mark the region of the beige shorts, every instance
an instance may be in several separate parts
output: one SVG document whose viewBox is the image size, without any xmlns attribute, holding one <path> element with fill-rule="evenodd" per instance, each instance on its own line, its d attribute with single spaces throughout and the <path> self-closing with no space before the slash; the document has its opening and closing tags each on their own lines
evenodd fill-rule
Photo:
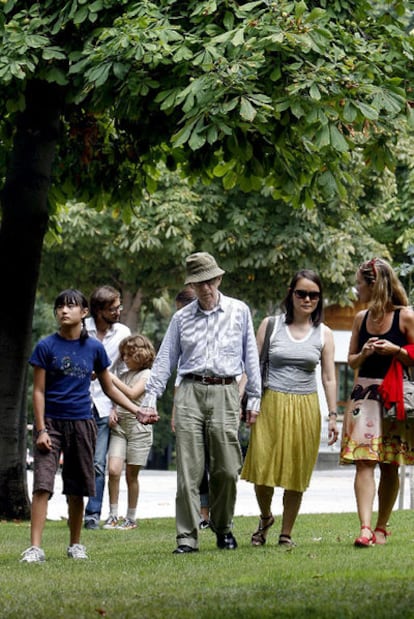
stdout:
<svg viewBox="0 0 414 619">
<path fill-rule="evenodd" d="M 118 413 L 118 424 L 111 430 L 108 457 L 116 457 L 120 458 L 130 465 L 145 466 L 153 443 L 153 430 L 152 425 L 147 425 L 141 424 L 131 413 Z"/>
</svg>

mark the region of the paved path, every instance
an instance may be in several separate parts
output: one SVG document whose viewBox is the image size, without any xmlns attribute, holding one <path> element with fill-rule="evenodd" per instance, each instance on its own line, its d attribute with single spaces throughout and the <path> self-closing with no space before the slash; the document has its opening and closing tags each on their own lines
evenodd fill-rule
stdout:
<svg viewBox="0 0 414 619">
<path fill-rule="evenodd" d="M 316 470 L 313 474 L 310 486 L 304 496 L 300 513 L 323 513 L 356 512 L 356 507 L 353 489 L 354 466 L 338 467 L 327 470 Z M 176 472 L 162 471 L 145 470 L 140 473 L 140 496 L 137 514 L 139 518 L 175 517 Z M 257 516 L 258 512 L 252 484 L 241 480 L 238 483 L 238 491 L 235 514 L 239 516 Z M 55 493 L 49 503 L 48 518 L 57 520 L 67 517 L 66 499 L 61 493 L 62 486 L 60 474 L 56 476 Z M 402 507 L 407 510 L 410 506 L 410 482 L 408 474 L 404 477 L 404 498 Z M 123 515 L 126 510 L 126 492 L 125 477 L 121 478 L 120 503 L 120 514 Z M 282 489 L 276 488 L 272 506 L 274 514 L 281 514 L 281 505 Z M 108 511 L 109 501 L 106 487 L 104 499 L 104 507 L 102 518 L 106 518 Z M 28 471 L 28 486 L 31 493 L 32 481 L 32 473 Z M 400 504 L 400 500 L 396 501 L 396 510 Z M 378 508 L 375 502 L 374 509 Z"/>
</svg>

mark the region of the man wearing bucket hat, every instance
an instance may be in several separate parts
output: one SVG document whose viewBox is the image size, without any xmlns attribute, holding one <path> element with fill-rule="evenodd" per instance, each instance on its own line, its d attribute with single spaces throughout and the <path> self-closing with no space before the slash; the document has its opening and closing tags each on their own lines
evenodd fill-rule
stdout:
<svg viewBox="0 0 414 619">
<path fill-rule="evenodd" d="M 237 482 L 242 462 L 238 433 L 240 411 L 238 383 L 236 379 L 244 373 L 247 377 L 246 390 L 248 396 L 247 424 L 253 424 L 260 409 L 261 385 L 259 361 L 253 325 L 249 308 L 242 301 L 223 295 L 219 290 L 224 270 L 219 267 L 213 256 L 205 252 L 197 252 L 187 257 L 185 284 L 193 287 L 197 299 L 174 313 L 153 365 L 140 411 L 152 422 L 157 418 L 156 401 L 165 390 L 169 377 L 176 368 L 178 387 L 175 397 L 175 422 L 177 465 L 176 521 L 177 543 L 176 554 L 198 552 L 199 487 L 207 460 L 210 477 L 210 523 L 217 537 L 217 547 L 233 551 L 238 545 L 231 531 L 236 498 Z"/>
</svg>

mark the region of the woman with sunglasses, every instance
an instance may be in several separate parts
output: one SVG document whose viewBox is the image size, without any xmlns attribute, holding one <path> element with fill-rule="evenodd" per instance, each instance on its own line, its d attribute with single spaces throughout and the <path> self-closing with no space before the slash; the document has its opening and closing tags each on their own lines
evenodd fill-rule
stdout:
<svg viewBox="0 0 414 619">
<path fill-rule="evenodd" d="M 291 533 L 300 508 L 303 493 L 308 487 L 319 449 L 321 428 L 321 415 L 317 391 L 316 368 L 321 361 L 323 385 L 329 410 L 328 438 L 330 446 L 337 440 L 338 434 L 336 423 L 336 386 L 334 360 L 334 343 L 332 331 L 322 323 L 323 301 L 322 286 L 319 276 L 313 271 L 306 269 L 296 273 L 289 286 L 287 295 L 281 306 L 284 313 L 278 316 L 270 338 L 268 374 L 260 411 L 255 424 L 251 428 L 250 441 L 241 477 L 255 484 L 255 492 L 260 512 L 259 524 L 251 539 L 252 546 L 264 546 L 269 529 L 274 523 L 271 507 L 275 486 L 284 488 L 281 528 L 278 542 L 280 546 L 293 547 Z M 258 352 L 262 350 L 268 317 L 262 321 L 257 333 Z"/>
<path fill-rule="evenodd" d="M 358 373 L 344 418 L 341 451 L 341 463 L 356 464 L 354 487 L 361 530 L 354 543 L 355 547 L 368 547 L 386 543 L 388 534 L 387 525 L 399 491 L 398 464 L 414 464 L 414 423 L 382 418 L 382 407 L 378 387 L 383 380 L 394 357 L 407 366 L 414 363 L 403 346 L 414 343 L 414 312 L 408 308 L 408 300 L 404 288 L 389 264 L 381 259 L 375 258 L 361 264 L 356 275 L 359 301 L 368 304 L 368 309 L 358 312 L 354 319 L 348 356 L 349 366 Z M 374 472 L 377 462 L 380 467 L 380 479 L 378 489 L 378 515 L 374 530 L 370 527 L 376 488 Z"/>
</svg>

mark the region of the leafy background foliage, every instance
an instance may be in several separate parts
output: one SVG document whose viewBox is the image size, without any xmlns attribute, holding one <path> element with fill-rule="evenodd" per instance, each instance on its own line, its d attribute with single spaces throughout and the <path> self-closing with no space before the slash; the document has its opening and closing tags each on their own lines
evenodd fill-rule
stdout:
<svg viewBox="0 0 414 619">
<path fill-rule="evenodd" d="M 355 269 L 360 261 L 377 254 L 394 261 L 411 290 L 413 245 L 412 100 L 413 64 L 412 7 L 410 1 L 304 1 L 166 0 L 138 2 L 127 0 L 45 0 L 38 2 L 3 0 L 0 18 L 0 164 L 2 189 L 8 180 L 22 115 L 30 109 L 32 89 L 44 91 L 44 100 L 61 106 L 61 128 L 47 196 L 50 219 L 42 260 L 34 338 L 47 326 L 40 321 L 42 303 L 50 304 L 58 290 L 72 284 L 88 293 L 99 283 L 112 283 L 122 291 L 126 320 L 134 330 L 143 330 L 159 343 L 182 281 L 184 257 L 195 250 L 210 250 L 227 271 L 222 290 L 250 303 L 256 322 L 279 303 L 294 271 L 305 266 L 321 272 L 328 302 L 351 304 Z M 38 186 L 50 172 L 35 168 L 35 178 L 27 176 L 30 190 Z M 29 113 L 25 127 L 31 136 L 39 130 Z M 27 161 L 17 161 L 24 178 Z M 27 220 L 22 210 L 21 229 Z"/>
</svg>

